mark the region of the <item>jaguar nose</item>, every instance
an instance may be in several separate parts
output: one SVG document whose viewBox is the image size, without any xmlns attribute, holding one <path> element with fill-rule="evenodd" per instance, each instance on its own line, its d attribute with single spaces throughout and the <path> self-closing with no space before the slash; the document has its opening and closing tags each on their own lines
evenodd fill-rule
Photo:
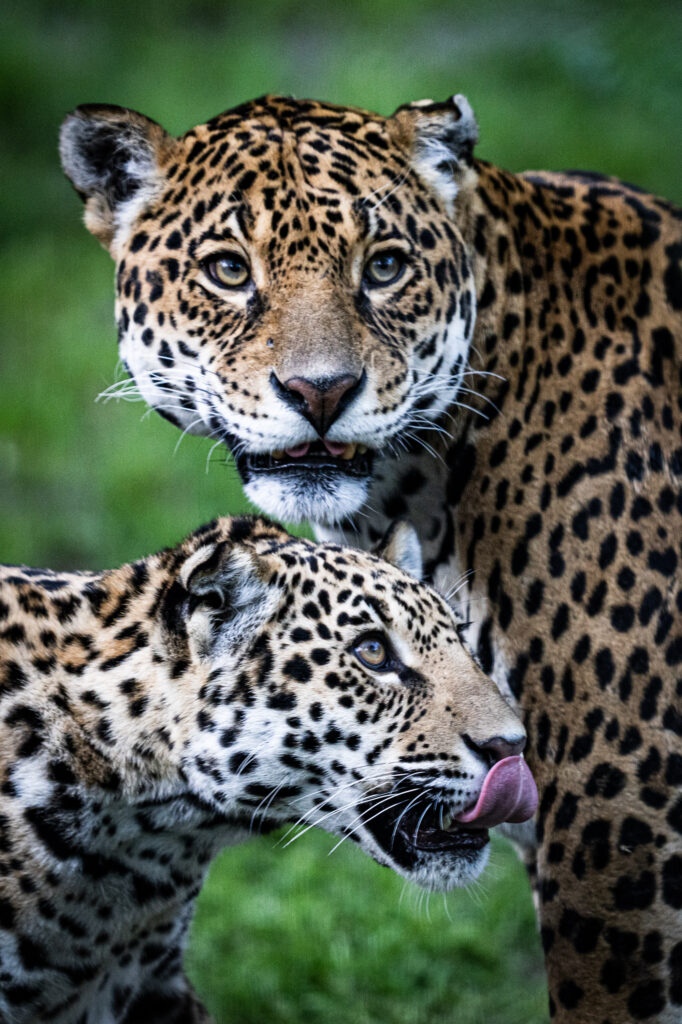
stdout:
<svg viewBox="0 0 682 1024">
<path fill-rule="evenodd" d="M 493 764 L 507 757 L 518 755 L 524 750 L 526 743 L 526 736 L 522 733 L 510 736 L 504 736 L 496 735 L 482 740 L 474 739 L 467 735 L 463 736 L 465 743 L 473 752 L 477 754 L 488 764 Z"/>
<path fill-rule="evenodd" d="M 285 403 L 305 417 L 314 427 L 320 436 L 324 437 L 329 428 L 354 399 L 358 396 L 365 384 L 366 374 L 364 370 L 359 378 L 350 373 L 329 377 L 313 379 L 297 376 L 291 377 L 282 383 L 272 371 L 270 380 L 274 390 Z"/>
</svg>

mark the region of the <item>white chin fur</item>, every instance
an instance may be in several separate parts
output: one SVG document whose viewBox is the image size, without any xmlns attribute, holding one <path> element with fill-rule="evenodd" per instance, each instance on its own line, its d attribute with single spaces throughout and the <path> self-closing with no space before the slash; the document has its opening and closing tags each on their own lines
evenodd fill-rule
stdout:
<svg viewBox="0 0 682 1024">
<path fill-rule="evenodd" d="M 444 858 L 428 857 L 423 864 L 419 864 L 409 873 L 397 870 L 423 889 L 434 892 L 447 892 L 454 888 L 464 887 L 472 883 L 483 871 L 488 861 L 490 849 L 489 843 L 481 849 L 473 861 L 462 859 L 453 860 Z"/>
<path fill-rule="evenodd" d="M 247 497 L 266 514 L 280 520 L 292 523 L 311 522 L 333 525 L 358 511 L 367 498 L 369 480 L 342 477 L 331 482 L 327 478 L 315 484 L 307 473 L 303 478 L 293 474 L 273 474 L 253 476 L 244 487 Z"/>
</svg>

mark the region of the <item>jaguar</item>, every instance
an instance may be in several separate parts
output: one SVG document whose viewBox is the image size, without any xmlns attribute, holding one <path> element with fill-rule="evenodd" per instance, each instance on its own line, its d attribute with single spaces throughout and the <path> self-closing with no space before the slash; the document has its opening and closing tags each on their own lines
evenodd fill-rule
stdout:
<svg viewBox="0 0 682 1024">
<path fill-rule="evenodd" d="M 0 568 L 0 1015 L 5 1024 L 174 1024 L 210 1021 L 182 970 L 182 954 L 194 904 L 211 860 L 219 850 L 287 823 L 321 826 L 431 891 L 471 882 L 486 865 L 489 825 L 530 817 L 538 796 L 524 758 L 525 728 L 491 681 L 474 663 L 458 636 L 459 621 L 440 595 L 414 578 L 422 559 L 415 531 L 401 523 L 387 536 L 382 561 L 373 555 L 294 538 L 271 522 L 247 517 L 212 521 L 169 550 L 104 573 L 69 573 L 10 566 Z"/>
<path fill-rule="evenodd" d="M 63 166 L 85 204 L 85 224 L 116 259 L 119 348 L 138 395 L 184 430 L 209 436 L 232 451 L 248 497 L 271 516 L 313 522 L 318 536 L 372 549 L 395 517 L 413 521 L 423 546 L 426 578 L 444 592 L 459 581 L 466 640 L 484 670 L 522 715 L 528 734 L 527 758 L 540 788 L 540 807 L 534 823 L 514 830 L 533 880 L 548 974 L 550 1015 L 558 1022 L 677 1021 L 682 1013 L 682 582 L 681 213 L 671 203 L 615 179 L 588 172 L 508 172 L 475 157 L 478 125 L 466 97 L 458 94 L 442 102 L 410 102 L 389 116 L 313 101 L 267 96 L 228 111 L 176 138 L 141 114 L 115 107 L 84 105 L 66 117 L 61 144 Z"/>
</svg>

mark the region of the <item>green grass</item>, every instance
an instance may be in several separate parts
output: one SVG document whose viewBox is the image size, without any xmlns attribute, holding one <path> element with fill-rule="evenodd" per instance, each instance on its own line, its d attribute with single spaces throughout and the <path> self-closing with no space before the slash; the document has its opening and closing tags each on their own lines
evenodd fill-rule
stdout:
<svg viewBox="0 0 682 1024">
<path fill-rule="evenodd" d="M 55 140 L 61 117 L 81 101 L 107 101 L 138 108 L 178 133 L 216 112 L 265 91 L 310 95 L 388 112 L 409 99 L 466 92 L 481 123 L 480 155 L 511 169 L 581 167 L 610 172 L 681 202 L 682 135 L 680 131 L 682 4 L 590 2 L 463 0 L 347 0 L 341 5 L 276 0 L 260 5 L 220 0 L 122 0 L 105 6 L 98 0 L 16 0 L 5 5 L 0 45 L 0 116 L 4 174 L 0 205 L 2 340 L 0 346 L 0 559 L 55 566 L 98 568 L 128 560 L 175 541 L 205 519 L 246 508 L 234 471 L 215 451 L 207 470 L 208 443 L 181 435 L 157 416 L 142 418 L 143 406 L 94 403 L 98 393 L 117 378 L 112 302 L 113 270 L 108 257 L 79 225 L 81 205 L 59 172 Z M 546 1019 L 540 954 L 524 873 L 508 849 L 500 846 L 479 890 L 448 897 L 449 919 L 437 897 L 424 904 L 395 877 L 345 845 L 328 860 L 329 838 L 311 834 L 285 851 L 264 839 L 224 854 L 203 892 L 190 955 L 192 975 L 220 1022 L 479 1022 L 533 1022 Z"/>
<path fill-rule="evenodd" d="M 297 1024 L 304 1020 L 329 1024 L 447 1024 L 533 1024 L 547 1020 L 539 943 L 525 873 L 508 846 L 495 844 L 487 873 L 475 889 L 427 896 L 345 843 L 329 857 L 336 839 L 310 831 L 285 850 L 270 837 L 252 841 L 248 847 L 226 851 L 215 866 L 200 899 L 189 959 L 190 976 L 219 1020 L 239 1021 L 243 1024 Z"/>
</svg>

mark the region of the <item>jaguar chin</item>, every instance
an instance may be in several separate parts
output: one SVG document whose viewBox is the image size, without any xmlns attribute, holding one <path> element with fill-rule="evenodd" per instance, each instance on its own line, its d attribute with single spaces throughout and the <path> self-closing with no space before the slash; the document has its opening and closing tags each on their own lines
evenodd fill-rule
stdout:
<svg viewBox="0 0 682 1024">
<path fill-rule="evenodd" d="M 236 464 L 246 493 L 252 502 L 272 515 L 290 522 L 311 521 L 334 525 L 356 512 L 366 501 L 376 453 L 362 444 L 318 440 L 293 447 L 255 454 L 234 452 Z"/>
<path fill-rule="evenodd" d="M 373 858 L 428 891 L 441 892 L 468 885 L 479 876 L 487 864 L 489 855 L 489 833 L 486 828 L 476 827 L 469 828 L 451 819 L 443 820 L 443 813 L 419 806 L 405 813 L 388 812 L 368 819 L 366 829 L 369 835 L 363 844 Z"/>
</svg>

